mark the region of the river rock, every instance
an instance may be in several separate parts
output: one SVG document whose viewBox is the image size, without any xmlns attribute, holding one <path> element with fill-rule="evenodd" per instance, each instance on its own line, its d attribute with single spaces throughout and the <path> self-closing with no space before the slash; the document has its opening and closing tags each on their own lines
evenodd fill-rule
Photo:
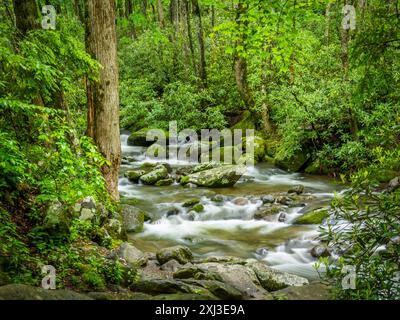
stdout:
<svg viewBox="0 0 400 320">
<path fill-rule="evenodd" d="M 46 290 L 42 288 L 30 286 L 22 284 L 10 284 L 5 286 L 0 287 L 0 300 L 92 300 L 91 298 L 85 295 L 68 290 Z"/>
<path fill-rule="evenodd" d="M 259 219 L 257 220 L 264 219 L 273 215 L 275 215 L 279 213 L 281 209 L 281 207 L 277 205 L 265 205 L 263 206 L 262 206 L 256 211 L 254 215 L 254 219 Z"/>
<path fill-rule="evenodd" d="M 198 213 L 202 212 L 204 211 L 204 207 L 203 205 L 199 203 L 199 204 L 194 205 L 192 209 L 194 211 Z"/>
<path fill-rule="evenodd" d="M 302 185 L 294 185 L 296 186 L 292 186 L 288 191 L 288 194 L 292 194 L 294 193 L 298 195 L 302 194 L 304 191 L 304 186 Z"/>
<path fill-rule="evenodd" d="M 280 222 L 285 222 L 287 218 L 287 214 L 285 212 L 281 212 L 279 215 L 278 220 Z"/>
<path fill-rule="evenodd" d="M 188 182 L 195 184 L 198 186 L 205 187 L 215 188 L 224 187 L 231 187 L 239 180 L 242 175 L 246 173 L 246 166 L 229 165 L 228 165 L 200 172 L 188 176 Z"/>
<path fill-rule="evenodd" d="M 130 182 L 134 183 L 138 183 L 141 176 L 142 176 L 151 171 L 150 169 L 146 170 L 140 169 L 137 169 L 133 170 L 129 170 L 125 172 L 124 176 L 127 177 Z"/>
<path fill-rule="evenodd" d="M 280 196 L 276 198 L 276 202 L 283 205 L 290 205 L 293 201 L 292 199 L 286 196 Z"/>
<path fill-rule="evenodd" d="M 261 262 L 253 262 L 245 265 L 252 270 L 253 270 L 264 289 L 268 291 L 274 291 L 279 290 L 285 288 L 289 286 L 301 286 L 305 285 L 309 283 L 307 279 L 291 274 L 284 272 L 279 271 L 272 268 Z"/>
<path fill-rule="evenodd" d="M 178 215 L 180 212 L 180 210 L 178 208 L 174 207 L 168 209 L 166 215 L 167 213 L 167 217 L 174 216 L 174 215 Z"/>
<path fill-rule="evenodd" d="M 145 219 L 146 213 L 143 211 L 135 207 L 128 205 L 122 205 L 121 208 L 122 208 L 123 226 L 126 231 L 126 232 L 131 233 L 141 232 L 143 230 L 143 226 Z"/>
<path fill-rule="evenodd" d="M 156 257 L 160 264 L 163 264 L 169 261 L 174 259 L 180 263 L 182 264 L 186 264 L 186 263 L 191 261 L 193 257 L 192 253 L 189 248 L 184 246 L 178 245 L 179 246 L 170 247 L 162 249 L 161 250 L 157 252 Z"/>
<path fill-rule="evenodd" d="M 249 204 L 249 200 L 245 198 L 235 198 L 233 201 L 234 204 L 238 206 L 244 206 Z"/>
<path fill-rule="evenodd" d="M 191 198 L 193 199 L 190 199 L 184 202 L 182 206 L 185 207 L 193 207 L 195 205 L 200 203 L 200 199 L 196 198 Z"/>
<path fill-rule="evenodd" d="M 275 202 L 275 198 L 271 195 L 264 195 L 266 196 L 262 196 L 261 200 L 263 203 L 264 204 L 273 204 Z"/>
<path fill-rule="evenodd" d="M 112 218 L 107 221 L 103 227 L 105 231 L 104 237 L 107 238 L 111 237 L 111 239 L 119 239 L 126 240 L 127 237 L 125 228 L 123 226 L 120 220 Z"/>
<path fill-rule="evenodd" d="M 131 244 L 126 242 L 124 242 L 112 253 L 112 257 L 117 257 L 123 260 L 127 263 L 132 266 L 139 267 L 147 264 L 148 259 L 146 254 L 141 251 L 135 247 Z"/>
<path fill-rule="evenodd" d="M 212 201 L 216 203 L 222 203 L 224 200 L 224 196 L 220 195 L 216 195 L 212 197 L 211 200 Z"/>
<path fill-rule="evenodd" d="M 323 245 L 316 245 L 318 246 L 314 246 L 310 251 L 311 256 L 312 256 L 316 258 L 324 257 L 328 257 L 331 255 L 328 247 Z"/>
<path fill-rule="evenodd" d="M 172 178 L 166 178 L 168 179 L 163 179 L 156 182 L 155 186 L 167 186 L 172 185 L 174 181 L 173 180 Z"/>
<path fill-rule="evenodd" d="M 168 172 L 167 168 L 163 165 L 159 165 L 156 167 L 150 172 L 140 177 L 140 181 L 147 185 L 153 185 L 160 180 L 165 179 L 168 177 Z"/>
<path fill-rule="evenodd" d="M 147 140 L 147 135 L 149 131 L 154 129 L 145 128 L 140 130 L 133 133 L 129 136 L 127 141 L 128 145 L 130 145 L 148 147 L 154 144 L 154 140 Z M 163 132 L 166 139 L 165 143 L 168 143 L 168 132 L 157 129 L 153 131 L 155 132 L 158 131 Z"/>
<path fill-rule="evenodd" d="M 304 215 L 298 218 L 293 222 L 296 224 L 321 224 L 325 218 L 329 215 L 328 211 L 326 208 L 322 208 L 304 214 Z"/>
<path fill-rule="evenodd" d="M 210 162 L 202 163 L 198 165 L 195 166 L 190 172 L 186 172 L 186 175 L 190 173 L 192 174 L 207 170 L 213 169 L 216 168 L 221 167 L 221 164 L 216 162 L 212 162 L 212 161 Z"/>
</svg>

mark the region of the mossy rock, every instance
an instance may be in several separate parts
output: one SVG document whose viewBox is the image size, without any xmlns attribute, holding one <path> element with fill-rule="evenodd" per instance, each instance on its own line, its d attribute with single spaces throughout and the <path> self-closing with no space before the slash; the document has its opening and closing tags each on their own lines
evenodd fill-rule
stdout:
<svg viewBox="0 0 400 320">
<path fill-rule="evenodd" d="M 166 179 L 168 176 L 168 170 L 164 165 L 160 165 L 156 167 L 153 170 L 146 174 L 140 177 L 140 181 L 147 185 L 153 185 L 157 183 L 160 180 Z"/>
<path fill-rule="evenodd" d="M 168 186 L 173 184 L 174 182 L 175 181 L 171 178 L 166 178 L 168 179 L 163 179 L 156 182 L 155 186 L 160 186 L 158 187 L 164 186 Z"/>
<path fill-rule="evenodd" d="M 197 204 L 193 206 L 192 210 L 193 210 L 198 213 L 203 212 L 204 210 L 204 206 L 201 204 Z"/>
<path fill-rule="evenodd" d="M 185 264 L 191 261 L 193 257 L 192 253 L 189 248 L 184 246 L 178 245 L 179 246 L 170 247 L 159 250 L 156 255 L 157 259 L 161 265 L 169 261 L 174 259 L 175 260 L 182 264 Z"/>
<path fill-rule="evenodd" d="M 183 186 L 189 183 L 190 181 L 190 180 L 189 176 L 183 176 L 179 181 L 179 183 Z"/>
<path fill-rule="evenodd" d="M 151 140 L 152 141 L 147 141 L 147 134 L 152 130 L 159 130 L 161 129 L 156 129 L 144 128 L 131 134 L 128 139 L 128 144 L 130 145 L 148 147 L 152 145 L 156 141 L 160 141 L 159 139 Z M 168 143 L 169 135 L 170 134 L 166 131 L 163 130 L 159 131 L 163 133 L 166 140 L 165 142 Z"/>
<path fill-rule="evenodd" d="M 190 199 L 186 201 L 185 202 L 183 205 L 183 207 L 193 207 L 193 206 L 198 204 L 200 203 L 200 199 L 196 198 L 191 198 L 193 199 Z"/>
<path fill-rule="evenodd" d="M 287 170 L 293 172 L 298 172 L 304 170 L 310 158 L 310 155 L 305 151 L 300 151 L 295 154 L 295 155 L 288 159 L 279 160 L 281 159 L 275 159 L 275 165 L 285 170 Z"/>
<path fill-rule="evenodd" d="M 329 213 L 327 209 L 323 208 L 315 210 L 314 210 L 303 215 L 295 220 L 295 224 L 321 224 L 325 218 L 329 217 Z"/>
<path fill-rule="evenodd" d="M 141 176 L 142 176 L 149 172 L 151 170 L 134 169 L 136 170 L 130 170 L 125 172 L 124 176 L 130 181 L 134 183 L 138 183 Z"/>
</svg>

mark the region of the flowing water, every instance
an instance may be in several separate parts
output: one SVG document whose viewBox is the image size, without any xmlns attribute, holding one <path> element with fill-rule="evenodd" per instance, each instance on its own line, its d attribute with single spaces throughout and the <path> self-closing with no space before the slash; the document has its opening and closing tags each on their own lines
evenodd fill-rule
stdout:
<svg viewBox="0 0 400 320">
<path fill-rule="evenodd" d="M 249 169 L 246 175 L 232 188 L 213 189 L 201 188 L 184 188 L 177 184 L 161 187 L 146 186 L 131 183 L 122 175 L 119 182 L 121 196 L 138 200 L 136 206 L 150 213 L 154 221 L 145 223 L 144 232 L 130 236 L 132 240 L 138 248 L 152 253 L 163 247 L 180 244 L 190 247 L 196 257 L 216 256 L 231 256 L 264 260 L 267 264 L 280 270 L 304 276 L 310 279 L 317 278 L 318 274 L 313 267 L 316 259 L 311 256 L 310 249 L 317 244 L 318 226 L 310 225 L 296 225 L 292 222 L 302 214 L 314 208 L 328 206 L 333 196 L 333 191 L 339 191 L 340 187 L 331 180 L 325 177 L 286 172 L 271 165 L 263 163 Z M 261 196 L 270 194 L 285 193 L 291 186 L 301 184 L 314 197 L 301 206 L 286 209 L 287 219 L 280 223 L 277 216 L 270 221 L 253 219 L 253 215 L 262 204 Z M 122 165 L 121 172 L 138 167 L 144 163 L 153 161 L 145 157 L 145 148 L 127 145 L 128 135 L 123 134 L 121 138 L 123 156 L 130 158 L 131 163 Z M 182 205 L 186 201 L 193 198 L 200 198 L 205 210 L 193 218 Z M 244 205 L 235 205 L 234 198 L 245 197 L 250 200 Z M 216 195 L 222 195 L 224 200 L 218 204 L 210 199 Z M 190 163 L 168 163 L 174 168 L 189 166 Z M 179 214 L 168 215 L 172 210 Z"/>
</svg>

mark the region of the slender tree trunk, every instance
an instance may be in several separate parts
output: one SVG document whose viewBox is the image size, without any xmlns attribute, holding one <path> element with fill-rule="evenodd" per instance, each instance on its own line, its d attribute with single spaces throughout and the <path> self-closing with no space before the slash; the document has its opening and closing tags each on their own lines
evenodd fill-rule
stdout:
<svg viewBox="0 0 400 320">
<path fill-rule="evenodd" d="M 26 33 L 31 30 L 39 28 L 39 23 L 38 8 L 35 0 L 13 0 L 14 11 L 16 20 L 16 25 L 20 38 L 25 37 Z"/>
<path fill-rule="evenodd" d="M 329 44 L 330 42 L 330 34 L 331 16 L 331 12 L 333 5 L 333 3 L 331 2 L 329 2 L 326 8 L 325 15 L 326 24 L 325 25 L 325 36 L 326 44 Z"/>
<path fill-rule="evenodd" d="M 254 101 L 252 95 L 248 82 L 247 62 L 242 55 L 236 52 L 235 56 L 234 67 L 234 72 L 238 90 L 245 104 L 247 109 L 254 105 Z M 243 23 L 241 20 L 241 16 L 245 13 L 246 10 L 243 5 L 243 1 L 239 1 L 236 11 L 236 19 L 238 27 L 238 30 L 241 30 Z M 245 38 L 246 36 L 240 31 L 239 39 L 236 43 L 236 47 L 240 46 L 244 48 Z"/>
<path fill-rule="evenodd" d="M 160 25 L 160 26 L 163 30 L 165 27 L 165 17 L 164 12 L 163 1 L 161 0 L 157 0 L 157 4 L 158 18 Z"/>
<path fill-rule="evenodd" d="M 133 11 L 132 4 L 132 0 L 125 0 L 125 15 L 128 20 Z"/>
<path fill-rule="evenodd" d="M 348 91 L 345 87 L 350 86 L 348 72 L 349 74 L 349 51 L 350 33 L 349 29 L 344 29 L 341 25 L 341 57 L 343 73 L 343 84 L 345 88 L 345 101 L 346 105 L 348 105 L 349 120 L 350 130 L 352 134 L 354 139 L 358 140 L 358 125 L 356 117 L 352 108 L 349 104 L 349 96 Z M 348 4 L 348 0 L 344 0 L 344 5 Z"/>
<path fill-rule="evenodd" d="M 100 151 L 109 164 L 103 164 L 102 171 L 108 191 L 114 200 L 119 200 L 118 185 L 118 175 L 121 158 L 120 134 L 119 125 L 119 96 L 118 89 L 119 83 L 118 76 L 117 53 L 116 31 L 115 18 L 116 11 L 114 0 L 88 0 L 88 11 L 90 32 L 88 41 L 90 52 L 95 59 L 102 65 L 98 82 L 92 84 L 92 90 L 93 116 L 93 124 L 93 128 L 89 128 L 88 132 L 91 132 L 94 140 Z"/>
<path fill-rule="evenodd" d="M 211 25 L 213 29 L 215 26 L 215 7 L 213 4 L 211 10 L 212 10 L 211 15 Z"/>
<path fill-rule="evenodd" d="M 147 9 L 148 5 L 147 0 L 142 0 L 141 5 L 141 11 L 144 16 L 147 17 Z"/>
<path fill-rule="evenodd" d="M 203 85 L 203 87 L 207 88 L 207 82 L 206 61 L 205 52 L 204 35 L 201 12 L 198 0 L 192 0 L 193 7 L 194 13 L 197 18 L 198 30 L 198 40 L 199 46 L 200 62 L 199 75 Z"/>
</svg>

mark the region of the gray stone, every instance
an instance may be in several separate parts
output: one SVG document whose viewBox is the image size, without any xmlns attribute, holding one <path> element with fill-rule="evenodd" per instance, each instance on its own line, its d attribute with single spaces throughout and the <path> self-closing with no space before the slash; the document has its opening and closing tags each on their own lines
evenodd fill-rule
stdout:
<svg viewBox="0 0 400 320">
<path fill-rule="evenodd" d="M 157 183 L 160 180 L 166 179 L 168 176 L 168 172 L 167 168 L 163 165 L 159 165 L 156 167 L 150 172 L 140 177 L 140 181 L 147 185 L 153 185 Z"/>
<path fill-rule="evenodd" d="M 124 242 L 117 248 L 113 254 L 113 256 L 115 256 L 126 261 L 129 265 L 139 267 L 147 264 L 148 259 L 147 255 L 135 247 L 131 244 L 126 242 Z"/>
<path fill-rule="evenodd" d="M 160 269 L 164 271 L 175 272 L 181 267 L 181 264 L 177 261 L 174 259 L 172 260 L 170 260 L 162 265 L 160 268 Z"/>
<path fill-rule="evenodd" d="M 329 287 L 321 283 L 315 283 L 311 284 L 298 287 L 289 287 L 272 293 L 275 299 L 280 300 L 330 300 Z"/>
<path fill-rule="evenodd" d="M 212 169 L 203 171 L 187 176 L 186 183 L 192 183 L 198 186 L 205 187 L 215 188 L 226 187 L 232 187 L 246 172 L 246 166 L 231 165 L 227 165 Z"/>
<path fill-rule="evenodd" d="M 125 205 L 121 206 L 122 210 L 123 226 L 127 233 L 135 233 L 140 232 L 142 231 L 146 213 L 143 211 L 133 206 Z"/>
<path fill-rule="evenodd" d="M 304 186 L 302 185 L 294 185 L 296 186 L 292 186 L 288 191 L 289 194 L 296 193 L 298 195 L 302 194 L 304 191 Z"/>
<path fill-rule="evenodd" d="M 160 264 L 163 264 L 169 261 L 174 259 L 179 262 L 179 263 L 184 264 L 191 261 L 193 257 L 192 253 L 188 247 L 177 245 L 179 246 L 170 247 L 162 249 L 156 253 L 157 260 L 158 260 Z"/>
<path fill-rule="evenodd" d="M 396 177 L 391 180 L 390 181 L 388 185 L 388 190 L 389 192 L 393 192 L 394 191 L 400 187 L 400 177 Z"/>
<path fill-rule="evenodd" d="M 284 272 L 279 271 L 272 268 L 261 262 L 253 262 L 246 265 L 249 269 L 253 270 L 264 289 L 268 291 L 274 291 L 279 290 L 285 288 L 289 286 L 300 286 L 305 285 L 309 283 L 307 279 L 291 274 Z"/>
<path fill-rule="evenodd" d="M 261 198 L 261 199 L 264 204 L 271 204 L 275 202 L 275 198 L 271 195 L 266 195 Z"/>
</svg>

